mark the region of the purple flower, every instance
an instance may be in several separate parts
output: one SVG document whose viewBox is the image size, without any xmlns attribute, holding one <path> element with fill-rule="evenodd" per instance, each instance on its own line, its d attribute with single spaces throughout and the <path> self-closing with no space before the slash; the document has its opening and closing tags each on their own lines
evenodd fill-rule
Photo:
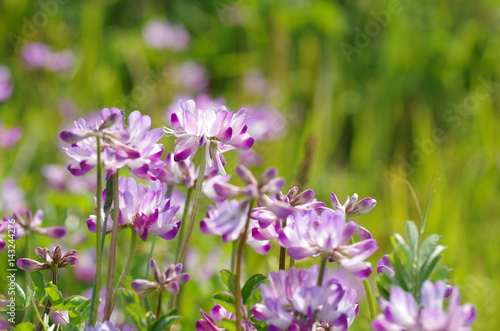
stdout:
<svg viewBox="0 0 500 331">
<path fill-rule="evenodd" d="M 269 286 L 261 285 L 262 303 L 256 304 L 252 309 L 254 316 L 257 320 L 265 321 L 268 326 L 269 330 L 312 330 L 318 321 L 320 325 L 336 326 L 335 330 L 346 330 L 357 313 L 357 303 L 353 301 L 356 295 L 355 290 L 347 291 L 340 285 L 336 279 L 329 277 L 324 277 L 322 285 L 317 285 L 319 268 L 315 265 L 308 270 L 304 269 L 298 270 L 292 267 L 288 273 L 282 269 L 277 273 L 272 271 L 269 275 Z"/>
<path fill-rule="evenodd" d="M 155 165 L 164 150 L 156 143 L 163 135 L 160 128 L 149 131 L 151 124 L 150 116 L 141 115 L 139 111 L 132 112 L 128 118 L 128 127 L 124 130 L 122 115 L 118 108 L 105 109 L 101 111 L 99 123 L 89 124 L 83 119 L 75 121 L 76 128 L 68 131 L 62 131 L 59 136 L 62 141 L 72 144 L 72 147 L 63 149 L 72 159 L 67 169 L 74 175 L 79 176 L 85 174 L 97 165 L 97 146 L 96 137 L 101 138 L 101 160 L 105 165 L 108 177 L 113 174 L 120 168 L 127 166 L 131 168 L 134 174 L 148 180 L 156 179 L 153 174 Z"/>
<path fill-rule="evenodd" d="M 286 127 L 286 122 L 280 112 L 273 108 L 261 107 L 249 107 L 247 113 L 249 117 L 247 125 L 248 125 L 248 132 L 256 141 L 271 140 L 279 138 L 283 133 Z"/>
<path fill-rule="evenodd" d="M 14 179 L 10 178 L 6 178 L 2 184 L 0 194 L 0 211 L 6 211 L 8 214 L 21 213 L 25 212 L 28 209 L 24 200 L 24 193 L 16 184 Z"/>
<path fill-rule="evenodd" d="M 180 289 L 180 285 L 184 284 L 190 280 L 190 276 L 187 274 L 181 274 L 183 266 L 180 262 L 176 265 L 172 264 L 167 268 L 163 274 L 161 274 L 155 261 L 151 258 L 150 263 L 150 267 L 155 280 L 154 282 L 142 279 L 133 280 L 131 286 L 138 294 L 141 299 L 145 297 L 152 292 L 156 290 L 165 291 L 174 294 L 178 293 Z"/>
<path fill-rule="evenodd" d="M 288 252 L 291 257 L 297 260 L 321 254 L 328 257 L 330 261 L 337 261 L 345 268 L 359 278 L 364 279 L 368 277 L 371 273 L 371 263 L 363 261 L 377 250 L 377 246 L 374 239 L 365 239 L 350 245 L 350 240 L 355 232 L 357 227 L 354 222 L 350 222 L 346 223 L 345 214 L 341 211 L 333 211 L 329 209 L 317 210 L 308 210 L 304 212 L 296 212 L 294 216 L 295 222 L 280 230 L 279 233 L 278 241 L 281 246 L 288 248 Z"/>
<path fill-rule="evenodd" d="M 377 263 L 377 273 L 380 274 L 384 272 L 386 272 L 388 275 L 393 276 L 394 275 L 394 271 L 388 255 L 384 255 L 382 259 L 380 259 Z"/>
<path fill-rule="evenodd" d="M 21 137 L 23 132 L 21 128 L 19 127 L 14 127 L 10 129 L 4 129 L 3 124 L 0 120 L 0 147 L 5 148 L 10 148 L 14 146 Z M 1 90 L 1 85 L 0 88 Z M 1 99 L 0 102 L 2 101 Z"/>
<path fill-rule="evenodd" d="M 217 203 L 215 207 L 210 205 L 205 219 L 201 221 L 200 226 L 202 233 L 211 234 L 221 235 L 224 243 L 232 241 L 238 240 L 242 235 L 248 215 L 248 210 L 249 206 L 248 201 L 227 200 L 221 203 Z M 271 246 L 267 241 L 257 241 L 252 237 L 250 232 L 247 232 L 247 244 L 260 254 L 264 254 L 268 252 Z M 249 228 L 253 227 L 254 220 L 250 220 Z"/>
<path fill-rule="evenodd" d="M 47 227 L 43 228 L 39 226 L 42 224 L 43 215 L 43 211 L 39 208 L 33 216 L 32 212 L 29 209 L 21 213 L 15 213 L 11 216 L 15 221 L 16 226 L 18 227 L 16 232 L 17 238 L 21 237 L 26 233 L 36 233 L 57 239 L 62 237 L 66 235 L 66 229 L 61 226 Z M 3 218 L 4 223 L 10 221 L 5 215 Z"/>
<path fill-rule="evenodd" d="M 167 185 L 156 181 L 152 183 L 150 187 L 141 184 L 137 184 L 133 178 L 128 178 L 121 176 L 118 181 L 119 209 L 119 226 L 132 226 L 143 241 L 146 241 L 150 231 L 163 239 L 170 240 L 175 238 L 181 222 L 175 218 L 179 206 L 171 206 L 170 199 L 166 197 Z M 95 232 L 96 228 L 96 215 L 91 215 L 87 222 L 90 231 Z M 111 232 L 113 220 L 108 215 L 107 233 Z M 103 209 L 101 213 L 103 219 L 105 214 Z M 104 190 L 103 200 L 106 194 Z"/>
<path fill-rule="evenodd" d="M 366 214 L 374 208 L 377 203 L 375 199 L 367 197 L 368 198 L 364 198 L 358 202 L 358 196 L 355 192 L 351 197 L 348 196 L 345 203 L 341 205 L 335 193 L 331 193 L 331 201 L 333 209 L 336 210 L 338 209 L 343 211 L 347 216 L 353 216 L 357 215 Z"/>
<path fill-rule="evenodd" d="M 9 70 L 7 67 L 0 65 L 0 103 L 5 101 L 9 99 L 11 95 L 13 90 L 13 86 L 11 80 L 11 75 Z"/>
<path fill-rule="evenodd" d="M 257 200 L 263 205 L 279 216 L 284 217 L 290 214 L 291 209 L 286 203 L 279 201 L 273 201 L 266 195 L 273 195 L 277 193 L 283 188 L 285 181 L 282 177 L 277 177 L 277 170 L 274 168 L 268 168 L 261 176 L 258 181 L 254 176 L 245 166 L 240 165 L 236 167 L 236 173 L 246 186 L 240 187 L 226 183 L 228 177 L 222 178 L 218 181 L 215 181 L 213 185 L 213 190 L 214 196 L 208 196 L 214 201 L 219 202 L 239 196 L 244 196 L 250 199 Z"/>
<path fill-rule="evenodd" d="M 21 55 L 23 61 L 28 68 L 44 68 L 53 71 L 61 71 L 66 70 L 72 67 L 75 61 L 74 54 L 68 50 L 64 50 L 60 52 L 52 52 L 48 45 L 40 42 L 30 43 L 23 47 Z"/>
<path fill-rule="evenodd" d="M 203 319 L 196 321 L 196 331 L 223 331 L 227 329 L 220 327 L 217 326 L 216 322 L 221 322 L 224 320 L 236 320 L 235 315 L 230 312 L 223 307 L 219 305 L 214 305 L 210 312 L 210 315 L 201 310 L 200 311 L 203 317 Z M 250 321 L 244 321 L 249 319 L 245 318 L 241 323 L 244 331 L 252 331 L 256 330 Z M 246 309 L 242 309 L 243 316 L 247 316 Z"/>
<path fill-rule="evenodd" d="M 460 305 L 460 298 L 458 288 L 454 288 L 449 302 L 447 312 L 443 306 L 445 297 L 449 291 L 448 287 L 442 280 L 435 283 L 426 280 L 421 289 L 421 299 L 420 306 L 411 294 L 404 291 L 399 287 L 391 287 L 390 300 L 380 299 L 380 305 L 383 312 L 372 323 L 372 330 L 380 331 L 406 330 L 411 331 L 444 331 L 471 330 L 470 325 L 476 320 L 476 312 L 474 306 L 468 304 Z"/>
<path fill-rule="evenodd" d="M 183 161 L 175 162 L 174 159 L 174 152 L 169 152 L 166 157 L 165 164 L 161 167 L 157 167 L 155 171 L 155 176 L 162 182 L 169 184 L 173 184 L 182 185 L 188 188 L 194 187 L 197 177 L 195 170 L 194 163 L 193 164 L 189 158 Z"/>
<path fill-rule="evenodd" d="M 174 68 L 173 73 L 173 80 L 176 84 L 181 86 L 186 90 L 193 93 L 198 93 L 205 90 L 209 84 L 209 79 L 207 75 L 206 69 L 200 64 L 195 61 L 189 60 L 179 64 L 179 65 Z"/>
<path fill-rule="evenodd" d="M 42 173 L 47 180 L 48 186 L 59 191 L 64 192 L 84 193 L 95 192 L 96 182 L 95 176 L 83 176 L 77 177 L 73 176 L 68 172 L 66 168 L 58 165 L 51 165 L 53 164 L 43 166 Z"/>
<path fill-rule="evenodd" d="M 90 326 L 85 326 L 84 331 L 131 331 L 135 331 L 135 328 L 133 327 L 129 324 L 125 324 L 119 328 L 109 321 L 105 321 L 104 323 L 98 324 L 94 327 Z"/>
<path fill-rule="evenodd" d="M 147 45 L 152 48 L 157 49 L 170 49 L 176 51 L 184 51 L 188 49 L 190 42 L 190 37 L 187 31 L 180 25 L 175 25 L 161 19 L 156 19 L 148 22 L 144 28 L 143 27 L 142 35 Z"/>
<path fill-rule="evenodd" d="M 57 245 L 52 251 L 50 249 L 37 247 L 35 250 L 36 254 L 46 263 L 41 263 L 37 261 L 30 259 L 26 258 L 22 258 L 17 261 L 17 265 L 19 268 L 29 272 L 32 272 L 47 269 L 51 269 L 56 272 L 58 269 L 70 267 L 75 266 L 78 262 L 78 252 L 75 250 L 71 250 L 63 255 L 61 246 Z"/>
<path fill-rule="evenodd" d="M 247 128 L 246 123 L 247 119 L 246 110 L 242 109 L 236 113 L 229 112 L 225 107 L 202 109 L 198 108 L 193 100 L 186 101 L 179 101 L 179 110 L 171 115 L 171 124 L 172 128 L 164 128 L 165 133 L 176 137 L 174 159 L 176 162 L 183 161 L 194 155 L 200 147 L 205 146 L 206 150 L 207 165 L 215 167 L 222 173 L 225 174 L 223 166 L 225 162 L 222 153 L 235 148 L 242 149 L 249 149 L 253 145 L 254 139 L 246 132 Z"/>
<path fill-rule="evenodd" d="M 204 93 L 193 98 L 187 95 L 179 95 L 173 98 L 175 101 L 168 106 L 165 111 L 165 117 L 167 125 L 171 127 L 171 115 L 178 112 L 179 106 L 178 107 L 179 101 L 193 99 L 198 108 L 202 109 L 215 108 L 219 108 L 223 107 L 225 103 L 225 99 L 221 97 L 213 98 L 209 95 Z"/>
</svg>

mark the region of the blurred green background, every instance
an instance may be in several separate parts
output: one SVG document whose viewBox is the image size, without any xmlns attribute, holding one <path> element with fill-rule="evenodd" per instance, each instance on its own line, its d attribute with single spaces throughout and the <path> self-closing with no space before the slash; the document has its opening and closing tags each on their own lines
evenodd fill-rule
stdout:
<svg viewBox="0 0 500 331">
<path fill-rule="evenodd" d="M 57 134 L 63 128 L 71 128 L 73 120 L 104 107 L 116 106 L 128 112 L 137 109 L 153 118 L 155 128 L 165 124 L 164 110 L 180 94 L 195 94 L 204 91 L 215 97 L 222 97 L 233 111 L 249 105 L 264 104 L 279 110 L 286 122 L 286 132 L 281 139 L 256 145 L 256 150 L 265 157 L 263 167 L 275 166 L 291 186 L 297 180 L 306 153 L 311 160 L 305 188 L 315 189 L 318 199 L 328 202 L 330 192 L 335 192 L 342 201 L 354 192 L 377 199 L 378 206 L 361 220 L 377 240 L 380 247 L 372 262 L 391 250 L 389 239 L 394 232 L 402 232 L 406 219 L 419 220 L 416 204 L 404 181 L 410 182 L 423 206 L 433 178 L 438 178 L 425 233 L 440 233 L 447 248 L 443 262 L 452 268 L 451 284 L 461 286 L 462 302 L 472 302 L 479 310 L 475 330 L 495 330 L 500 328 L 498 297 L 500 292 L 500 247 L 498 243 L 500 205 L 497 201 L 500 191 L 500 115 L 498 110 L 500 101 L 500 2 L 495 0 L 391 1 L 341 0 L 142 1 L 2 0 L 0 4 L 0 64 L 10 68 L 14 89 L 12 97 L 0 105 L 0 119 L 6 127 L 22 126 L 23 136 L 13 149 L 0 149 L 0 178 L 13 177 L 25 192 L 31 210 L 45 209 L 45 225 L 72 224 L 69 239 L 87 231 L 84 221 L 94 208 L 90 195 L 60 193 L 47 188 L 40 169 L 46 164 L 67 165 L 68 158 L 60 152 Z M 26 69 L 21 60 L 19 51 L 25 43 L 42 41 L 55 50 L 70 49 L 75 55 L 75 66 L 64 72 Z M 149 20 L 159 18 L 184 26 L 192 39 L 186 51 L 158 50 L 147 47 L 140 33 Z M 212 292 L 223 290 L 214 278 L 211 285 L 190 285 L 190 304 L 185 304 L 186 330 L 199 316 L 199 308 L 210 309 Z M 202 90 L 192 91 L 178 82 L 178 66 L 188 60 L 195 61 L 205 68 L 210 85 Z M 203 258 L 220 242 L 218 238 L 201 237 L 197 232 L 195 240 Z M 261 72 L 265 81 L 263 88 L 250 91 L 244 81 L 249 72 Z M 252 257 L 248 265 L 263 273 L 272 258 Z M 367 330 L 366 308 L 362 302 L 360 316 L 352 329 Z M 67 280 L 65 294 L 74 294 L 75 284 Z M 51 245 L 50 240 L 39 237 L 33 245 Z M 75 111 L 69 116 L 60 111 L 62 103 Z M 162 138 L 167 151 L 172 145 L 172 138 Z M 78 290 L 83 292 L 90 284 L 80 283 Z M 150 246 L 144 245 L 139 253 L 146 254 Z M 229 156 L 229 169 L 236 161 Z M 134 270 L 142 267 L 137 260 Z M 93 245 L 90 240 L 81 247 Z"/>
</svg>

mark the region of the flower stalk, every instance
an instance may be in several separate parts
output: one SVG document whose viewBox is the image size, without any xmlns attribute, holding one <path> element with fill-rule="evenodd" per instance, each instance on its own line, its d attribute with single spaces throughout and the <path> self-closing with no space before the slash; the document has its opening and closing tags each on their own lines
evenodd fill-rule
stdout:
<svg viewBox="0 0 500 331">
<path fill-rule="evenodd" d="M 126 278 L 130 271 L 131 266 L 134 258 L 137 245 L 137 239 L 138 235 L 137 234 L 134 230 L 133 228 L 130 228 L 131 233 L 131 237 L 130 248 L 127 260 L 121 275 L 116 286 L 116 289 L 119 289 L 123 284 Z M 118 298 L 118 291 L 115 290 L 113 294 L 112 301 L 111 311 L 113 311 L 115 305 Z M 152 237 L 155 238 L 156 236 Z"/>
</svg>

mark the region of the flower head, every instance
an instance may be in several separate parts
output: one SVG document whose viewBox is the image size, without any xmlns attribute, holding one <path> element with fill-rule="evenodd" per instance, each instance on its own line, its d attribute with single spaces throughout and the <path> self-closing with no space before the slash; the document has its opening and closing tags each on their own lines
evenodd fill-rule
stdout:
<svg viewBox="0 0 500 331">
<path fill-rule="evenodd" d="M 148 22 L 142 32 L 143 38 L 148 46 L 155 49 L 170 49 L 176 51 L 184 51 L 189 47 L 190 37 L 187 31 L 182 26 L 173 24 L 161 19 L 156 19 Z"/>
<path fill-rule="evenodd" d="M 184 266 L 180 263 L 176 264 L 177 265 L 172 264 L 166 269 L 164 273 L 160 273 L 159 269 L 155 261 L 151 258 L 150 263 L 150 267 L 155 280 L 154 282 L 142 279 L 134 280 L 131 285 L 132 287 L 138 294 L 141 299 L 148 295 L 150 293 L 156 290 L 165 291 L 175 294 L 179 292 L 181 286 L 190 280 L 190 275 L 181 273 Z"/>
<path fill-rule="evenodd" d="M 63 131 L 58 135 L 62 141 L 73 144 L 72 146 L 64 149 L 72 159 L 67 169 L 74 175 L 79 176 L 85 174 L 97 165 L 97 137 L 101 142 L 101 159 L 105 166 L 108 178 L 120 168 L 127 166 L 131 168 L 134 174 L 148 180 L 156 179 L 153 174 L 156 163 L 163 151 L 160 144 L 155 143 L 163 136 L 160 128 L 149 131 L 152 122 L 149 116 L 141 115 L 139 111 L 132 112 L 128 118 L 128 126 L 124 129 L 121 111 L 116 108 L 104 108 L 100 114 L 100 122 L 89 125 L 83 118 L 75 122 L 76 129 Z"/>
<path fill-rule="evenodd" d="M 247 119 L 246 110 L 242 109 L 236 113 L 229 112 L 225 107 L 202 109 L 198 108 L 193 100 L 184 101 L 179 100 L 179 110 L 171 114 L 171 124 L 172 128 L 164 128 L 165 133 L 176 137 L 174 159 L 176 162 L 183 161 L 194 155 L 200 147 L 204 146 L 207 150 L 206 156 L 208 166 L 215 166 L 221 172 L 225 174 L 223 166 L 225 163 L 222 153 L 235 148 L 242 149 L 248 149 L 253 145 L 254 139 L 246 132 L 247 128 L 246 123 Z"/>
<path fill-rule="evenodd" d="M 21 128 L 19 127 L 14 127 L 10 129 L 4 129 L 3 124 L 0 120 L 0 147 L 5 148 L 10 148 L 14 146 L 21 137 L 23 132 Z M 0 94 L 2 93 L 1 90 L 1 80 L 0 83 Z M 0 97 L 0 102 L 2 102 L 1 98 L 1 94 Z M 1 71 L 1 66 L 0 69 Z"/>
<path fill-rule="evenodd" d="M 128 178 L 121 176 L 118 181 L 119 221 L 119 226 L 131 226 L 137 233 L 143 241 L 146 241 L 150 232 L 151 232 L 164 239 L 169 240 L 174 239 L 179 229 L 180 221 L 175 216 L 179 208 L 178 206 L 171 206 L 170 199 L 166 197 L 167 185 L 156 181 L 152 183 L 149 187 L 142 184 L 137 184 L 133 178 Z M 95 232 L 96 228 L 96 215 L 91 215 L 87 222 L 90 231 Z M 111 232 L 113 221 L 109 215 L 106 229 L 107 233 Z M 104 201 L 106 194 L 106 189 L 102 195 Z M 103 219 L 105 214 L 103 209 L 101 213 Z"/>
<path fill-rule="evenodd" d="M 346 330 L 357 313 L 357 302 L 353 302 L 356 294 L 355 290 L 347 291 L 333 278 L 325 277 L 321 285 L 317 284 L 319 266 L 313 266 L 308 270 L 304 269 L 298 270 L 292 267 L 288 273 L 282 269 L 277 273 L 272 271 L 269 275 L 269 286 L 261 285 L 262 303 L 255 305 L 252 309 L 254 316 L 257 320 L 265 321 L 270 330 L 310 330 L 317 324 L 334 326 L 341 330 Z"/>
<path fill-rule="evenodd" d="M 48 45 L 40 42 L 30 43 L 23 47 L 21 56 L 25 65 L 29 68 L 44 68 L 53 71 L 61 71 L 69 69 L 73 66 L 75 59 L 73 52 L 69 50 L 65 50 L 58 52 L 52 52 Z"/>
<path fill-rule="evenodd" d="M 18 226 L 18 231 L 15 232 L 18 238 L 23 236 L 26 233 L 36 233 L 57 239 L 65 236 L 67 231 L 64 227 L 60 226 L 46 227 L 44 228 L 40 227 L 42 223 L 43 215 L 43 211 L 40 209 L 33 215 L 30 209 L 20 213 L 14 213 L 12 217 L 15 221 L 16 226 Z M 9 220 L 6 216 L 2 219 L 5 223 Z"/>
<path fill-rule="evenodd" d="M 476 312 L 474 306 L 468 304 L 460 305 L 460 299 L 458 287 L 453 289 L 447 311 L 443 308 L 445 296 L 450 293 L 447 286 L 442 280 L 435 283 L 426 280 L 421 288 L 420 305 L 411 293 L 406 292 L 399 287 L 391 287 L 390 300 L 380 299 L 380 305 L 382 309 L 382 313 L 372 323 L 372 330 L 379 331 L 405 330 L 412 331 L 443 331 L 470 330 L 470 325 L 476 320 Z"/>
<path fill-rule="evenodd" d="M 55 271 L 59 269 L 64 268 L 75 266 L 78 262 L 78 252 L 75 250 L 71 250 L 63 255 L 61 246 L 57 245 L 52 251 L 50 249 L 37 247 L 35 250 L 36 254 L 46 263 L 41 263 L 37 261 L 30 259 L 26 258 L 22 258 L 17 261 L 17 266 L 22 269 L 30 272 L 42 270 L 47 269 L 51 269 Z"/>
<path fill-rule="evenodd" d="M 374 239 L 366 239 L 350 245 L 350 240 L 356 230 L 357 225 L 353 222 L 346 223 L 345 214 L 341 211 L 333 211 L 329 209 L 323 209 L 318 211 L 314 210 L 308 210 L 304 212 L 296 212 L 294 215 L 294 223 L 280 230 L 278 241 L 281 246 L 288 248 L 289 255 L 298 260 L 321 254 L 328 257 L 330 261 L 337 261 L 345 268 L 358 277 L 364 279 L 368 277 L 371 273 L 371 263 L 363 261 L 377 250 L 377 246 Z"/>
<path fill-rule="evenodd" d="M 348 196 L 345 203 L 341 205 L 335 193 L 331 193 L 331 201 L 333 209 L 336 210 L 338 209 L 343 211 L 346 215 L 351 216 L 359 215 L 367 213 L 373 209 L 377 203 L 375 199 L 369 197 L 361 199 L 358 203 L 358 196 L 355 192 L 351 197 Z"/>
</svg>

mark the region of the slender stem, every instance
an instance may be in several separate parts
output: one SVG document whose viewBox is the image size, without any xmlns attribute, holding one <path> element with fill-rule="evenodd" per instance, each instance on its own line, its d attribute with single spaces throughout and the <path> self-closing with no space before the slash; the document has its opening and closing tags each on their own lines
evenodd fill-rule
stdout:
<svg viewBox="0 0 500 331">
<path fill-rule="evenodd" d="M 241 235 L 238 248 L 236 264 L 235 282 L 234 286 L 236 319 L 236 325 L 237 331 L 242 330 L 241 322 L 242 318 L 242 309 L 241 286 L 240 282 L 242 271 L 241 272 L 242 265 L 243 255 L 246 242 L 247 236 L 250 220 L 250 214 L 252 210 L 253 206 L 253 200 L 249 203 L 249 208 L 245 225 L 244 230 Z"/>
<path fill-rule="evenodd" d="M 321 260 L 319 272 L 317 281 L 317 285 L 320 286 L 322 285 L 325 271 L 326 267 L 327 257 L 326 255 L 322 255 L 321 258 Z"/>
<path fill-rule="evenodd" d="M 111 311 L 113 311 L 115 305 L 118 297 L 118 291 L 117 291 L 123 284 L 130 271 L 131 266 L 134 258 L 137 245 L 137 239 L 138 235 L 137 234 L 132 227 L 131 229 L 130 227 L 131 233 L 131 239 L 129 252 L 126 263 L 118 281 L 116 288 L 113 295 L 112 302 Z"/>
<path fill-rule="evenodd" d="M 194 195 L 192 200 L 189 221 L 185 239 L 181 242 L 178 242 L 181 246 L 179 253 L 176 259 L 176 263 L 184 263 L 185 258 L 196 219 L 199 205 L 206 166 L 206 150 L 207 149 L 203 148 L 201 154 L 201 159 L 200 164 Z"/>
<path fill-rule="evenodd" d="M 184 239 L 186 227 L 185 224 L 186 223 L 189 212 L 190 205 L 193 189 L 191 186 L 187 191 L 183 214 L 182 216 L 180 228 L 178 234 L 176 250 L 176 260 L 180 253 L 180 251 L 181 245 Z"/>
<path fill-rule="evenodd" d="M 154 251 L 155 245 L 156 240 L 157 236 L 152 236 L 151 246 L 149 256 L 146 262 L 147 262 L 145 277 L 146 280 L 149 276 L 150 269 L 150 265 L 149 261 L 152 259 Z"/>
<path fill-rule="evenodd" d="M 31 299 L 32 305 L 33 303 L 33 308 L 36 316 L 39 321 L 37 328 L 38 331 L 38 327 L 42 326 L 43 330 L 47 330 L 43 322 L 43 320 L 38 310 L 38 306 L 35 301 L 35 297 L 34 295 Z"/>
<path fill-rule="evenodd" d="M 279 270 L 285 270 L 286 264 L 286 256 L 287 250 L 285 247 L 281 246 L 280 245 L 279 263 Z M 282 228 L 286 227 L 286 220 L 282 220 Z"/>
<path fill-rule="evenodd" d="M 96 174 L 97 178 L 96 183 L 96 271 L 95 273 L 90 306 L 90 315 L 88 321 L 88 326 L 94 326 L 96 322 L 99 303 L 99 298 L 101 286 L 101 276 L 102 272 L 101 265 L 102 256 L 101 229 L 101 193 L 102 189 L 101 176 L 101 155 L 100 151 L 101 147 L 100 138 L 96 136 L 97 146 L 97 157 Z"/>
<path fill-rule="evenodd" d="M 159 289 L 158 299 L 158 303 L 156 313 L 156 319 L 159 319 L 161 314 L 162 302 L 162 296 L 163 292 L 162 289 Z"/>
<path fill-rule="evenodd" d="M 44 326 L 43 320 L 45 320 L 45 316 L 47 316 L 50 312 L 51 303 L 50 299 L 47 299 L 47 303 L 45 304 L 45 308 L 43 313 L 42 316 L 42 321 L 38 324 L 36 330 L 38 331 L 42 331 L 40 330 L 45 329 L 45 324 Z M 57 285 L 57 271 L 58 271 L 57 267 L 53 269 L 52 270 L 52 283 L 55 285 Z"/>
<path fill-rule="evenodd" d="M 112 310 L 112 299 L 114 291 L 114 277 L 116 260 L 116 256 L 118 233 L 119 228 L 118 227 L 119 206 L 118 191 L 118 171 L 112 175 L 113 185 L 113 224 L 111 237 L 110 250 L 109 260 L 108 267 L 108 274 L 106 290 L 106 298 L 104 314 L 104 321 L 109 320 Z"/>
<path fill-rule="evenodd" d="M 377 313 L 373 293 L 369 282 L 368 279 L 366 279 L 362 281 L 366 296 L 368 304 L 371 319 L 375 319 L 377 317 Z M 351 244 L 354 244 L 355 242 L 353 237 L 351 237 Z"/>
</svg>

